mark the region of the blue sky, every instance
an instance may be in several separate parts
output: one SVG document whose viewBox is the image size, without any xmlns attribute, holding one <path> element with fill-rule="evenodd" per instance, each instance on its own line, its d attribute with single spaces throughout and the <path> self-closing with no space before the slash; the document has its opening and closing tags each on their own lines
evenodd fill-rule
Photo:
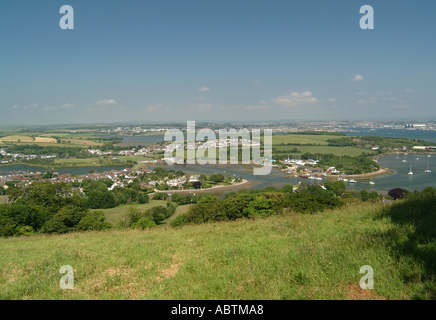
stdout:
<svg viewBox="0 0 436 320">
<path fill-rule="evenodd" d="M 435 118 L 436 92 L 435 38 L 436 24 L 436 1 L 385 0 L 381 1 L 329 0 L 292 1 L 222 0 L 96 1 L 92 0 L 68 1 L 46 0 L 42 1 L 0 0 L 0 125 L 27 125 L 73 123 L 94 123 L 122 121 L 161 121 L 214 120 L 237 121 L 282 120 L 341 120 Z M 362 15 L 359 11 L 362 5 L 371 5 L 374 10 L 374 30 L 362 30 L 358 24 Z M 59 25 L 61 7 L 67 4 L 74 8 L 74 30 L 62 30 Z"/>
</svg>

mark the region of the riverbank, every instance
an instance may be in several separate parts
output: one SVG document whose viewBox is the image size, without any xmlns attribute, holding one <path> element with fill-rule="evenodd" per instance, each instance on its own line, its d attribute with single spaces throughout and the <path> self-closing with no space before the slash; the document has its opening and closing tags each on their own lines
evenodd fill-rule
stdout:
<svg viewBox="0 0 436 320">
<path fill-rule="evenodd" d="M 220 185 L 205 189 L 197 189 L 175 190 L 157 190 L 156 188 L 154 193 L 150 193 L 149 196 L 153 196 L 155 192 L 168 193 L 172 194 L 173 193 L 197 193 L 201 194 L 208 193 L 216 193 L 216 190 L 221 191 L 226 191 L 242 186 L 243 184 L 245 188 L 247 188 L 258 183 L 259 182 L 253 181 L 249 181 L 243 178 L 242 182 L 237 183 L 232 185 Z"/>
<path fill-rule="evenodd" d="M 371 177 L 388 174 L 392 173 L 394 172 L 386 168 L 380 168 L 378 171 L 369 173 L 362 174 L 356 175 L 346 175 L 349 177 L 353 176 L 355 178 L 364 178 Z"/>
</svg>

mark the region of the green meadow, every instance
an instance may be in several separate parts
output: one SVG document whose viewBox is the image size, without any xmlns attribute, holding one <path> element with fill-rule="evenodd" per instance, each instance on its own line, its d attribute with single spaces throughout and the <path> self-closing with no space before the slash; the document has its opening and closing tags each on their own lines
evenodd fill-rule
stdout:
<svg viewBox="0 0 436 320">
<path fill-rule="evenodd" d="M 262 300 L 275 299 L 436 299 L 434 239 L 423 238 L 422 224 L 431 224 L 434 220 L 415 219 L 404 221 L 397 214 L 406 214 L 410 208 L 379 203 L 359 203 L 337 210 L 310 215 L 290 213 L 264 218 L 179 227 L 159 227 L 142 231 L 138 229 L 79 233 L 52 236 L 46 235 L 0 239 L 0 299 L 172 299 L 188 300 L 199 299 Z M 59 271 L 62 265 L 70 265 L 74 270 L 74 289 L 61 290 L 59 283 L 62 276 Z M 361 266 L 372 266 L 374 273 L 374 290 L 359 287 Z"/>
<path fill-rule="evenodd" d="M 328 144 L 327 140 L 329 139 L 338 138 L 338 136 L 328 135 L 304 135 L 291 134 L 287 135 L 273 135 L 272 140 L 273 145 L 279 145 L 282 143 L 286 144 L 288 143 L 311 144 L 329 145 Z"/>
<path fill-rule="evenodd" d="M 362 152 L 367 153 L 372 153 L 372 150 L 368 149 L 361 148 L 355 147 L 344 147 L 322 146 L 272 146 L 279 151 L 286 151 L 291 150 L 295 148 L 300 152 L 296 153 L 289 153 L 290 157 L 294 155 L 300 155 L 308 152 L 313 154 L 317 153 L 328 154 L 332 154 L 338 156 L 361 156 Z M 284 153 L 277 153 L 278 155 L 282 155 Z"/>
</svg>

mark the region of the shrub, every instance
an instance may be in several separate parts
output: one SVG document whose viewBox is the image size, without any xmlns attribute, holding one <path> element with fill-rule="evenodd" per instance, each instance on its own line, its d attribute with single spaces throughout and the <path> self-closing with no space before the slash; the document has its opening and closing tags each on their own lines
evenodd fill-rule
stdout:
<svg viewBox="0 0 436 320">
<path fill-rule="evenodd" d="M 142 230 L 151 228 L 156 227 L 156 222 L 151 219 L 147 217 L 141 217 L 136 223 L 131 226 L 131 228 L 138 228 L 142 229 Z"/>
<path fill-rule="evenodd" d="M 86 216 L 81 219 L 77 226 L 78 230 L 85 231 L 89 231 L 93 230 L 94 231 L 107 230 L 111 228 L 111 224 L 106 222 L 106 218 L 103 211 L 92 211 L 94 212 L 89 212 Z"/>
<path fill-rule="evenodd" d="M 40 232 L 47 233 L 51 233 L 58 234 L 65 233 L 77 230 L 77 226 L 82 218 L 84 218 L 89 212 L 89 210 L 75 206 L 66 206 L 59 211 L 53 218 L 46 222 Z"/>
<path fill-rule="evenodd" d="M 166 199 L 168 195 L 167 193 L 159 192 L 158 192 L 154 194 L 152 199 L 155 200 L 166 200 Z"/>
</svg>

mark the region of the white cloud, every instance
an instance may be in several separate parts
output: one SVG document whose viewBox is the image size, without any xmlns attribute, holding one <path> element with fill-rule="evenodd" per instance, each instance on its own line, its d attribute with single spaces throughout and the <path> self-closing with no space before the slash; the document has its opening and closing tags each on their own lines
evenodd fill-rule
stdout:
<svg viewBox="0 0 436 320">
<path fill-rule="evenodd" d="M 385 94 L 391 95 L 394 93 L 391 91 L 384 92 L 382 91 L 376 91 L 376 93 Z"/>
<path fill-rule="evenodd" d="M 358 103 L 363 104 L 368 102 L 364 99 L 362 99 L 358 101 Z"/>
<path fill-rule="evenodd" d="M 67 103 L 65 104 L 60 106 L 60 108 L 66 109 L 70 109 L 75 107 L 75 105 L 73 104 Z"/>
<path fill-rule="evenodd" d="M 161 104 L 154 104 L 156 105 L 146 107 L 145 109 L 144 107 L 144 111 L 149 112 L 154 112 L 160 109 L 161 108 Z"/>
<path fill-rule="evenodd" d="M 367 95 L 368 93 L 363 92 L 359 92 L 356 94 L 363 95 Z"/>
<path fill-rule="evenodd" d="M 309 91 L 307 91 L 303 93 L 294 92 L 290 94 L 292 95 L 285 95 L 275 99 L 269 99 L 276 104 L 289 107 L 293 107 L 297 105 L 298 104 L 315 103 L 319 102 L 319 99 L 312 97 L 312 93 Z"/>
<path fill-rule="evenodd" d="M 96 105 L 101 105 L 116 104 L 116 101 L 113 99 L 109 99 L 111 100 L 101 100 L 94 103 Z"/>
<path fill-rule="evenodd" d="M 199 111 L 202 111 L 211 107 L 213 106 L 209 103 L 205 104 L 199 104 L 193 105 L 190 107 Z"/>
<path fill-rule="evenodd" d="M 259 84 L 260 82 L 260 80 L 258 80 L 253 83 L 254 84 Z"/>
<path fill-rule="evenodd" d="M 256 106 L 239 106 L 245 110 L 263 110 L 270 109 L 270 106 L 268 105 L 260 105 Z"/>
<path fill-rule="evenodd" d="M 351 81 L 359 81 L 363 80 L 363 76 L 361 75 L 355 75 L 354 78 L 351 79 Z"/>
<path fill-rule="evenodd" d="M 29 107 L 37 107 L 40 105 L 37 103 L 33 104 Z"/>
<path fill-rule="evenodd" d="M 16 109 L 19 108 L 19 105 L 14 105 L 12 108 Z"/>
<path fill-rule="evenodd" d="M 331 98 L 326 101 L 337 102 L 337 100 L 333 98 Z"/>
<path fill-rule="evenodd" d="M 201 92 L 211 91 L 209 90 L 211 89 L 204 87 L 200 89 L 197 90 Z"/>
<path fill-rule="evenodd" d="M 57 110 L 57 108 L 52 106 L 50 106 L 42 108 L 43 111 L 52 111 Z"/>
<path fill-rule="evenodd" d="M 260 103 L 263 104 L 268 104 L 268 102 L 263 100 L 260 100 Z"/>
<path fill-rule="evenodd" d="M 416 90 L 406 89 L 406 92 L 411 92 L 409 93 L 416 92 Z"/>
</svg>

